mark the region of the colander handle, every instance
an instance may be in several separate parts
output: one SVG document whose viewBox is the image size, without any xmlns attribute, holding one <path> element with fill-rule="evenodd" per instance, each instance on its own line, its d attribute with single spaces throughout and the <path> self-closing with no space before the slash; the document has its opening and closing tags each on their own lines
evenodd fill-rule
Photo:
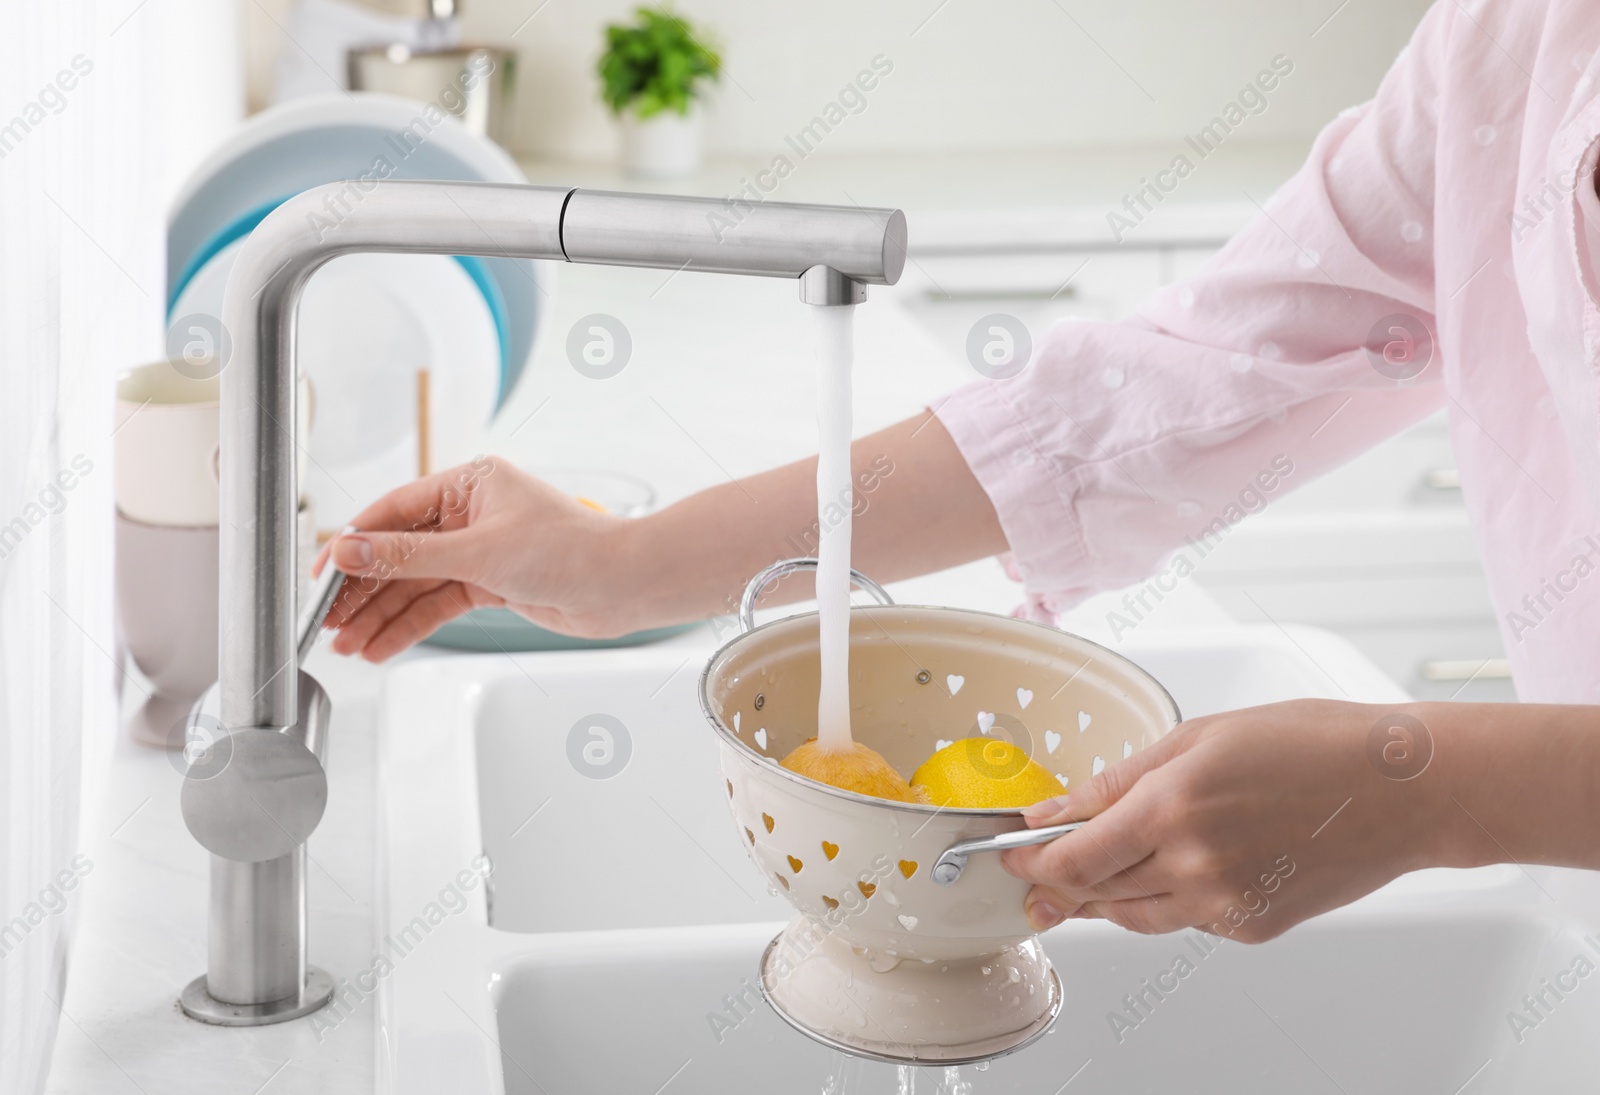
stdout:
<svg viewBox="0 0 1600 1095">
<path fill-rule="evenodd" d="M 1041 844 L 1079 828 L 1087 822 L 1076 822 L 1043 828 L 1018 830 L 991 837 L 963 841 L 951 846 L 941 854 L 932 867 L 931 878 L 937 886 L 951 886 L 961 878 L 969 855 L 979 852 L 998 851 Z"/>
<path fill-rule="evenodd" d="M 754 628 L 754 611 L 756 601 L 768 585 L 800 570 L 816 570 L 819 561 L 813 557 L 798 557 L 779 561 L 767 567 L 754 576 L 747 585 L 741 598 L 739 616 L 741 633 L 747 633 Z M 850 572 L 853 585 L 865 591 L 882 605 L 890 605 L 894 603 L 890 596 L 879 584 L 852 568 Z"/>
</svg>

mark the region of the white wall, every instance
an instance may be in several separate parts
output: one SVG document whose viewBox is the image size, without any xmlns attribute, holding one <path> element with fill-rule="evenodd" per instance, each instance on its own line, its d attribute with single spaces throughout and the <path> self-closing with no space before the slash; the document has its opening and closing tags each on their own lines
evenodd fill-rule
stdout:
<svg viewBox="0 0 1600 1095">
<path fill-rule="evenodd" d="M 1428 4 L 1418 0 L 1289 0 L 945 0 L 824 0 L 780 4 L 767 0 L 679 0 L 677 11 L 711 29 L 723 45 L 728 75 L 713 104 L 710 143 L 714 153 L 767 157 L 782 150 L 782 140 L 831 100 L 849 77 L 881 52 L 896 66 L 864 111 L 829 138 L 829 151 L 1087 146 L 1112 143 L 1169 144 L 1204 123 L 1277 53 L 1289 56 L 1298 67 L 1264 115 L 1252 121 L 1251 140 L 1307 141 L 1338 109 L 1368 97 Z M 464 0 L 468 33 L 476 39 L 513 42 L 521 55 L 520 151 L 558 159 L 601 159 L 613 155 L 615 132 L 598 101 L 593 67 L 604 23 L 627 15 L 637 0 Z M 271 55 L 286 44 L 266 11 L 279 21 L 291 0 L 251 0 L 245 7 L 252 40 L 252 100 L 263 102 Z"/>
</svg>

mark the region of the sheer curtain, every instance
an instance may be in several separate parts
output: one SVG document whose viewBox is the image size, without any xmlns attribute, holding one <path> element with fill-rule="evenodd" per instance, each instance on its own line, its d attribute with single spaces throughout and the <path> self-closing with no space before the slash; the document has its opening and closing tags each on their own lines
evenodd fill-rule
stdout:
<svg viewBox="0 0 1600 1095">
<path fill-rule="evenodd" d="M 226 0 L 50 0 L 0 5 L 0 857 L 0 1091 L 26 1093 L 41 1089 L 57 1027 L 72 919 L 85 888 L 62 886 L 62 873 L 93 873 L 78 854 L 82 775 L 103 762 L 117 728 L 110 576 L 112 535 L 111 382 L 117 369 L 160 356 L 162 339 L 164 196 L 173 170 L 172 150 L 194 154 L 194 132 L 179 132 L 183 98 L 207 111 L 216 91 L 186 79 L 184 16 L 209 8 L 233 8 Z M 198 44 L 206 50 L 236 51 L 232 40 Z"/>
</svg>

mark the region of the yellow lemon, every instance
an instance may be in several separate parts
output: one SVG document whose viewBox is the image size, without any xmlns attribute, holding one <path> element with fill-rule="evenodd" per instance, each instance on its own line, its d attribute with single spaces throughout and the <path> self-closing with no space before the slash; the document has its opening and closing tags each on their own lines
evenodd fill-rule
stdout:
<svg viewBox="0 0 1600 1095">
<path fill-rule="evenodd" d="M 854 743 L 849 750 L 825 751 L 813 737 L 800 745 L 781 761 L 783 767 L 818 782 L 865 795 L 903 802 L 921 802 L 906 781 L 881 754 L 861 743 Z"/>
<path fill-rule="evenodd" d="M 957 808 L 1005 809 L 1028 806 L 1062 792 L 1062 786 L 1056 778 L 1019 748 L 1003 740 L 973 737 L 954 742 L 937 751 L 912 775 L 911 784 L 933 805 Z"/>
</svg>

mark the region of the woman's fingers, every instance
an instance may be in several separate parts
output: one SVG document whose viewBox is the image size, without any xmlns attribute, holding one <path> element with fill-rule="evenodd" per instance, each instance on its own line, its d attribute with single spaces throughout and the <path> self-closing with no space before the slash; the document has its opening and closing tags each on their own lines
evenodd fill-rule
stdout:
<svg viewBox="0 0 1600 1095">
<path fill-rule="evenodd" d="M 1077 917 L 1105 919 L 1127 930 L 1142 934 L 1159 934 L 1181 930 L 1192 925 L 1197 919 L 1191 904 L 1172 893 L 1168 893 L 1111 901 L 1093 901 L 1085 903 L 1076 913 Z"/>
<path fill-rule="evenodd" d="M 400 613 L 387 622 L 367 644 L 361 653 L 366 660 L 374 662 L 382 661 L 406 649 L 432 634 L 439 626 L 475 608 L 467 591 L 460 583 L 448 582 L 417 597 Z"/>
<path fill-rule="evenodd" d="M 1110 875 L 1093 885 L 1080 889 L 1071 889 L 1055 886 L 1062 897 L 1075 905 L 1081 905 L 1094 901 L 1111 901 L 1153 897 L 1183 884 L 1185 879 L 1175 876 L 1172 871 L 1164 867 L 1157 853 L 1130 867 Z"/>
<path fill-rule="evenodd" d="M 1142 810 L 1128 808 L 1130 803 L 1124 802 L 1091 820 L 1081 828 L 1041 845 L 1010 850 L 1001 854 L 1003 868 L 1015 876 L 1031 882 L 1048 884 L 1067 892 L 1085 891 L 1143 862 L 1155 849 L 1155 834 L 1147 823 Z"/>
<path fill-rule="evenodd" d="M 373 576 L 384 581 L 395 579 L 443 579 L 474 581 L 481 577 L 484 546 L 472 531 L 440 531 L 424 530 L 398 532 L 364 531 L 339 536 L 332 543 L 332 559 L 339 568 L 349 575 L 360 577 Z"/>
<path fill-rule="evenodd" d="M 1193 723 L 1184 723 L 1152 745 L 1106 768 L 1087 783 L 1067 794 L 1046 800 L 1024 809 L 1023 814 L 1030 827 L 1038 828 L 1091 818 L 1101 814 L 1123 798 L 1145 774 L 1166 763 L 1192 746 L 1197 733 Z"/>
<path fill-rule="evenodd" d="M 1046 931 L 1074 915 L 1080 907 L 1079 903 L 1057 889 L 1043 885 L 1035 885 L 1025 897 L 1024 909 L 1031 927 L 1038 932 Z"/>
<path fill-rule="evenodd" d="M 363 599 L 361 603 L 347 606 L 341 596 L 335 612 L 330 612 L 330 619 L 339 614 L 338 633 L 332 643 L 333 652 L 341 654 L 353 654 L 362 651 L 374 636 L 393 619 L 403 613 L 412 602 L 443 583 L 438 581 L 387 582 L 371 593 L 355 590 Z"/>
<path fill-rule="evenodd" d="M 1048 843 L 1002 853 L 1002 865 L 1009 873 L 1036 884 L 1024 904 L 1031 923 L 1040 931 L 1070 916 L 1080 915 L 1086 901 L 1103 905 L 1129 901 L 1154 902 L 1160 887 L 1152 861 L 1157 839 L 1144 806 L 1128 797 L 1140 780 L 1192 746 L 1197 731 L 1186 724 L 1148 748 L 1108 768 L 1070 794 L 1042 802 L 1023 811 L 1030 827 L 1038 828 L 1087 819 L 1089 823 Z"/>
</svg>

